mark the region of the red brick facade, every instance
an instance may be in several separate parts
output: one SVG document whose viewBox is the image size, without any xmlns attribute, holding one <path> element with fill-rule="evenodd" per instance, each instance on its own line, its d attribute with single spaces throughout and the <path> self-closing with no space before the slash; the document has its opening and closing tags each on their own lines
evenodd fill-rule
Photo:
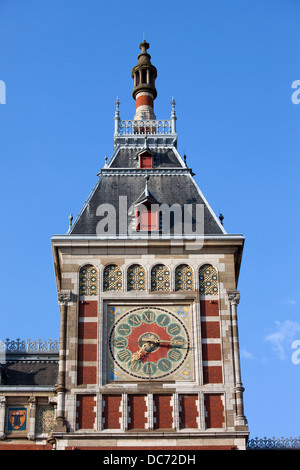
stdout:
<svg viewBox="0 0 300 470">
<path fill-rule="evenodd" d="M 80 301 L 79 306 L 78 338 L 79 342 L 77 355 L 78 359 L 77 385 L 97 384 L 97 368 L 95 364 L 97 363 L 97 329 L 98 325 L 97 321 L 98 311 L 98 301 Z M 89 342 L 94 339 L 93 343 Z M 91 319 L 95 319 L 95 321 L 91 321 Z"/>
<path fill-rule="evenodd" d="M 103 410 L 102 414 L 103 424 L 103 429 L 121 429 L 121 417 L 122 415 L 120 410 L 121 404 L 121 395 L 104 395 L 103 398 Z"/>
<path fill-rule="evenodd" d="M 153 108 L 154 106 L 154 104 L 153 97 L 145 94 L 140 94 L 142 95 L 137 96 L 136 101 L 136 109 L 141 106 L 149 106 Z"/>
<path fill-rule="evenodd" d="M 173 409 L 171 405 L 171 395 L 153 395 L 154 405 L 154 429 L 173 429 L 173 420 L 172 411 Z"/>
<path fill-rule="evenodd" d="M 97 382 L 97 372 L 96 367 L 79 366 L 78 368 L 77 375 L 77 379 L 78 385 L 87 384 L 96 384 Z"/>
<path fill-rule="evenodd" d="M 201 332 L 203 340 L 202 345 L 202 359 L 205 363 L 203 366 L 203 384 L 221 384 L 223 381 L 223 376 L 222 365 L 217 365 L 214 363 L 210 363 L 210 361 L 222 361 L 221 342 L 214 342 L 214 340 L 219 340 L 221 336 L 220 333 L 220 320 L 215 318 L 219 317 L 219 302 L 216 300 L 200 300 L 201 320 Z"/>
<path fill-rule="evenodd" d="M 202 338 L 220 338 L 220 326 L 219 322 L 213 321 L 202 321 L 201 324 L 201 328 Z"/>
<path fill-rule="evenodd" d="M 96 317 L 97 319 L 98 311 L 98 302 L 96 301 L 80 301 L 79 306 L 79 316 L 82 317 Z"/>
<path fill-rule="evenodd" d="M 200 300 L 200 306 L 201 316 L 219 316 L 219 304 L 218 300 Z"/>
<path fill-rule="evenodd" d="M 146 395 L 128 395 L 128 412 L 129 418 L 128 429 L 146 429 L 147 417 L 146 415 L 147 411 Z"/>
<path fill-rule="evenodd" d="M 96 397 L 93 395 L 77 395 L 77 423 L 78 429 L 94 429 L 96 416 L 96 410 L 95 412 L 96 402 Z"/>
<path fill-rule="evenodd" d="M 205 423 L 207 428 L 222 428 L 224 423 L 224 408 L 222 398 L 222 396 L 218 394 L 207 394 L 204 401 L 205 407 Z"/>
<path fill-rule="evenodd" d="M 192 395 L 179 395 L 179 403 L 180 409 L 179 413 L 180 419 L 180 428 L 198 428 L 198 424 L 197 419 L 199 415 L 197 403 L 198 399 L 198 394 Z"/>
<path fill-rule="evenodd" d="M 203 343 L 202 346 L 202 357 L 203 361 L 209 361 L 207 360 L 215 361 L 220 360 L 222 359 L 221 354 L 221 344 L 217 344 L 213 343 L 214 344 Z"/>
<path fill-rule="evenodd" d="M 221 384 L 223 381 L 222 366 L 203 366 L 203 380 L 204 384 Z"/>
</svg>

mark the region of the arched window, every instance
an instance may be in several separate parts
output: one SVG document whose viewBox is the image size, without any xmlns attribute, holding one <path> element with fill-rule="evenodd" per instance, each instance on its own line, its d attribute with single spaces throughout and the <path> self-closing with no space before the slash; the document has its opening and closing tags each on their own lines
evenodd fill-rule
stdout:
<svg viewBox="0 0 300 470">
<path fill-rule="evenodd" d="M 112 265 L 109 265 L 104 268 L 103 277 L 103 291 L 121 291 L 122 289 L 122 272 L 120 268 L 116 265 L 114 264 L 110 264 Z"/>
<path fill-rule="evenodd" d="M 79 295 L 98 295 L 98 272 L 97 270 L 94 266 L 90 265 L 85 265 L 80 269 L 79 276 Z"/>
<path fill-rule="evenodd" d="M 193 290 L 194 281 L 193 276 L 193 272 L 192 268 L 188 265 L 186 264 L 182 264 L 177 267 L 175 271 L 175 289 L 176 291 L 187 290 Z"/>
<path fill-rule="evenodd" d="M 164 265 L 160 264 L 153 266 L 151 273 L 151 291 L 170 291 L 170 270 Z"/>
<path fill-rule="evenodd" d="M 137 264 L 136 264 L 129 266 L 127 273 L 127 289 L 128 291 L 135 290 L 146 290 L 146 274 L 144 269 L 141 265 Z"/>
<path fill-rule="evenodd" d="M 199 286 L 200 294 L 205 295 L 214 295 L 218 294 L 218 276 L 217 271 L 212 265 L 208 264 L 201 266 L 199 272 Z"/>
</svg>

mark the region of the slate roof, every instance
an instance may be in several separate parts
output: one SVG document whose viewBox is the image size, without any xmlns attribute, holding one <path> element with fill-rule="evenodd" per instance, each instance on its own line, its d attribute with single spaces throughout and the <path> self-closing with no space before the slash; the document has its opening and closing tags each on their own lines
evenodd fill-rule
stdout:
<svg viewBox="0 0 300 470">
<path fill-rule="evenodd" d="M 142 149 L 132 148 L 120 148 L 113 159 L 110 165 L 110 168 L 138 168 L 138 154 Z M 156 169 L 170 168 L 181 168 L 182 166 L 179 161 L 172 148 L 159 148 L 155 149 L 149 149 L 154 156 L 154 163 Z"/>
<path fill-rule="evenodd" d="M 37 362 L 32 362 L 18 361 L 16 362 L 8 363 L 0 365 L 1 381 L 1 385 L 8 386 L 55 386 L 58 381 L 58 361 L 54 362 L 43 361 Z"/>
<path fill-rule="evenodd" d="M 145 189 L 145 176 L 149 175 L 148 188 L 154 198 L 162 204 L 180 204 L 183 208 L 183 204 L 204 204 L 204 235 L 217 235 L 226 234 L 220 222 L 215 215 L 194 180 L 192 171 L 186 167 L 182 159 L 175 148 L 171 146 L 168 148 L 164 147 L 150 148 L 154 156 L 154 169 L 139 169 L 138 153 L 144 148 L 122 147 L 116 150 L 109 163 L 103 168 L 93 191 L 77 217 L 69 233 L 71 235 L 96 235 L 96 228 L 100 218 L 96 215 L 97 207 L 105 203 L 115 206 L 117 223 L 116 227 L 118 236 L 119 204 L 119 196 L 127 196 L 127 210 L 129 215 L 130 208 L 138 199 Z M 195 223 L 192 228 L 195 230 Z"/>
</svg>

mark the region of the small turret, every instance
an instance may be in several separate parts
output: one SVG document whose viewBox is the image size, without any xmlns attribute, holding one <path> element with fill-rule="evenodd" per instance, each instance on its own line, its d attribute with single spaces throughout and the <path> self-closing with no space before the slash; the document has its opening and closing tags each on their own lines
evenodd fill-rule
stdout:
<svg viewBox="0 0 300 470">
<path fill-rule="evenodd" d="M 149 45 L 145 40 L 138 45 L 142 51 L 138 56 L 138 63 L 132 70 L 132 77 L 134 81 L 134 88 L 132 93 L 133 97 L 136 101 L 136 113 L 134 117 L 135 120 L 141 120 L 156 119 L 154 112 L 154 100 L 157 95 L 157 91 L 155 87 L 155 80 L 157 76 L 157 69 L 150 62 L 151 57 L 147 52 Z"/>
</svg>

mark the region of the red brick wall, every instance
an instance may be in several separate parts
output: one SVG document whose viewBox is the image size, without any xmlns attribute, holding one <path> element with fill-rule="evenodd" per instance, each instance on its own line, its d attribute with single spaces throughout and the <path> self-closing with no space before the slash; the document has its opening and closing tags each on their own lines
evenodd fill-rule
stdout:
<svg viewBox="0 0 300 470">
<path fill-rule="evenodd" d="M 84 317 L 97 317 L 98 312 L 97 303 L 98 305 L 97 301 L 93 301 L 95 300 L 91 301 L 80 301 L 79 306 L 79 316 Z"/>
<path fill-rule="evenodd" d="M 144 395 L 128 395 L 128 403 L 129 411 L 128 415 L 129 415 L 128 429 L 144 429 L 147 422 L 147 417 L 144 415 L 147 411 L 147 406 L 146 401 Z"/>
<path fill-rule="evenodd" d="M 154 405 L 154 429 L 161 429 L 163 428 L 168 429 L 173 428 L 173 415 L 172 417 L 173 408 L 171 405 L 171 395 L 153 395 Z"/>
<path fill-rule="evenodd" d="M 223 378 L 222 365 L 210 364 L 210 361 L 222 361 L 221 343 L 217 342 L 211 343 L 202 341 L 202 360 L 207 363 L 203 367 L 203 384 L 214 383 L 223 383 Z M 220 321 L 209 321 L 211 316 L 219 317 L 219 304 L 217 300 L 200 300 L 201 318 L 201 334 L 203 339 L 220 339 Z"/>
<path fill-rule="evenodd" d="M 97 322 L 79 322 L 78 329 L 78 339 L 97 339 Z"/>
<path fill-rule="evenodd" d="M 219 316 L 219 304 L 218 300 L 200 300 L 200 308 L 201 316 Z"/>
<path fill-rule="evenodd" d="M 211 344 L 203 343 L 202 346 L 202 355 L 203 361 L 207 361 L 210 360 L 214 361 L 222 359 L 221 354 L 221 344 Z"/>
<path fill-rule="evenodd" d="M 120 410 L 121 402 L 121 395 L 103 395 L 103 410 L 102 414 L 103 422 L 103 429 L 121 429 L 121 414 Z"/>
<path fill-rule="evenodd" d="M 220 338 L 220 326 L 219 322 L 211 321 L 202 321 L 201 324 L 201 330 L 202 338 Z"/>
<path fill-rule="evenodd" d="M 224 421 L 224 408 L 222 400 L 222 396 L 218 394 L 206 394 L 204 399 L 205 409 L 205 422 L 207 428 L 222 428 Z"/>
<path fill-rule="evenodd" d="M 24 451 L 28 450 L 32 451 L 39 450 L 39 451 L 44 450 L 53 450 L 53 449 L 52 445 L 38 445 L 28 444 L 30 445 L 23 444 L 25 445 L 20 444 L 19 445 L 17 441 L 13 444 L 4 444 L 0 443 L 0 451 L 3 450 L 24 450 Z"/>
<path fill-rule="evenodd" d="M 97 382 L 97 372 L 96 367 L 79 366 L 77 372 L 77 381 L 78 385 L 87 384 L 96 384 Z"/>
<path fill-rule="evenodd" d="M 96 416 L 95 408 L 96 406 L 96 397 L 93 395 L 77 395 L 77 423 L 78 429 L 94 429 L 94 427 Z"/>
<path fill-rule="evenodd" d="M 92 362 L 97 363 L 97 329 L 98 301 L 80 301 L 79 306 L 79 312 L 78 335 L 79 342 L 78 347 L 78 360 L 77 383 L 78 385 L 89 384 L 97 384 L 97 367 L 91 364 Z M 90 340 L 94 340 L 94 342 L 90 344 Z M 95 321 L 90 321 L 90 319 L 95 319 Z"/>
<path fill-rule="evenodd" d="M 198 424 L 197 420 L 198 416 L 198 410 L 197 406 L 198 394 L 192 395 L 179 395 L 179 402 L 180 410 L 179 414 L 180 418 L 180 428 L 198 428 Z"/>
<path fill-rule="evenodd" d="M 78 347 L 78 361 L 97 361 L 97 344 L 79 344 Z"/>
<path fill-rule="evenodd" d="M 139 95 L 136 99 L 136 109 L 140 106 L 145 105 L 153 107 L 153 98 L 148 95 Z"/>
<path fill-rule="evenodd" d="M 204 384 L 221 384 L 223 381 L 222 366 L 203 366 L 203 380 Z"/>
</svg>

